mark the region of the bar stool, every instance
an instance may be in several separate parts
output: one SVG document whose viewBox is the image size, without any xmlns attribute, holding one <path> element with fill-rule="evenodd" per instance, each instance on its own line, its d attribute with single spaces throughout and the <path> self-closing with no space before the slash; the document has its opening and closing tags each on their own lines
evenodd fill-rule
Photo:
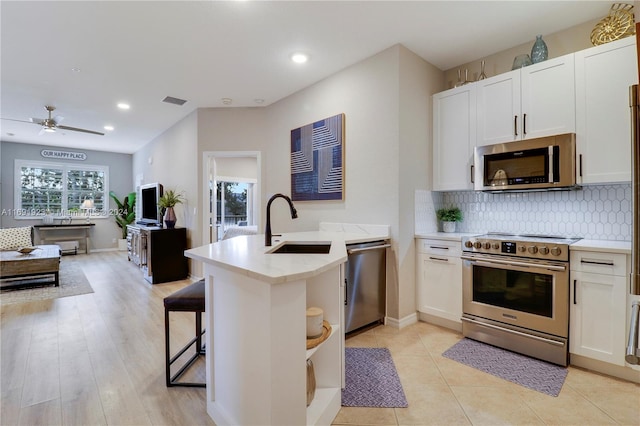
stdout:
<svg viewBox="0 0 640 426">
<path fill-rule="evenodd" d="M 202 314 L 205 310 L 205 283 L 203 279 L 187 286 L 165 298 L 164 297 L 165 317 L 165 339 L 166 383 L 166 387 L 178 386 L 201 387 L 206 387 L 206 383 L 188 382 L 179 382 L 178 380 L 184 373 L 201 355 L 205 355 L 205 348 L 202 341 L 202 337 L 206 331 L 202 329 Z M 169 312 L 195 312 L 195 337 L 188 343 L 175 355 L 171 358 L 170 341 Z M 171 365 L 195 343 L 195 352 L 187 362 L 177 371 L 175 375 L 171 376 Z"/>
</svg>

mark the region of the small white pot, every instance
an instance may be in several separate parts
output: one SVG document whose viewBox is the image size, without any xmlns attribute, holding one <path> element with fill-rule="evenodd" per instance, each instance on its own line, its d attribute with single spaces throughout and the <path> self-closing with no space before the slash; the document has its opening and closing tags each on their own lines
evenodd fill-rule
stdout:
<svg viewBox="0 0 640 426">
<path fill-rule="evenodd" d="M 448 221 L 443 221 L 442 224 L 443 228 L 443 232 L 450 233 L 452 233 L 456 231 L 456 222 Z"/>
<path fill-rule="evenodd" d="M 121 251 L 127 251 L 127 239 L 118 239 L 118 250 Z"/>
</svg>

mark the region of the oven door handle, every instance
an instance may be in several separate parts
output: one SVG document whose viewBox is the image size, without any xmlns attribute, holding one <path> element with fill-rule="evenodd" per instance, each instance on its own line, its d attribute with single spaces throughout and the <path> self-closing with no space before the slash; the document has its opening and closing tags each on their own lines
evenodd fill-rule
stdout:
<svg viewBox="0 0 640 426">
<path fill-rule="evenodd" d="M 566 271 L 566 266 L 548 265 L 534 264 L 525 262 L 509 261 L 501 260 L 497 259 L 485 260 L 481 260 L 474 258 L 463 256 L 460 257 L 464 260 L 467 260 L 481 266 L 491 266 L 496 264 L 508 266 L 540 268 L 545 269 L 556 271 Z"/>
<path fill-rule="evenodd" d="M 461 317 L 461 320 L 467 322 L 490 328 L 518 335 L 524 337 L 529 338 L 553 345 L 558 346 L 564 346 L 565 344 L 561 342 L 545 338 L 530 334 L 523 333 L 518 331 L 507 328 L 500 327 L 490 324 L 483 322 L 478 321 L 463 317 Z"/>
</svg>

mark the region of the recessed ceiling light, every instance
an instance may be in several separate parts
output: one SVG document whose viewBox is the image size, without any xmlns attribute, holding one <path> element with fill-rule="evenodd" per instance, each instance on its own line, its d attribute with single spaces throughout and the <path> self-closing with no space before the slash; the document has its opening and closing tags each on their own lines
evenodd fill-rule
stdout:
<svg viewBox="0 0 640 426">
<path fill-rule="evenodd" d="M 259 98 L 255 98 L 257 99 L 254 99 L 254 102 L 257 104 L 262 104 L 264 103 L 264 99 Z"/>
<path fill-rule="evenodd" d="M 232 99 L 230 98 L 222 98 L 222 103 L 225 105 L 230 105 L 232 103 Z"/>
<path fill-rule="evenodd" d="M 126 110 L 130 109 L 130 105 L 126 103 L 119 103 L 118 102 L 117 107 L 121 109 Z"/>
<path fill-rule="evenodd" d="M 298 52 L 291 55 L 291 60 L 296 63 L 301 64 L 307 62 L 309 58 L 308 55 Z"/>
<path fill-rule="evenodd" d="M 114 129 L 114 127 L 110 125 L 106 125 L 105 124 L 104 129 L 108 131 L 113 131 Z"/>
</svg>

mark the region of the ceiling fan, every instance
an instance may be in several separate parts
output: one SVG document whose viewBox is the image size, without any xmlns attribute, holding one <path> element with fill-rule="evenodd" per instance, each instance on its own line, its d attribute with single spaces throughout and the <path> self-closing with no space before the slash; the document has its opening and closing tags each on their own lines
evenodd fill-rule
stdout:
<svg viewBox="0 0 640 426">
<path fill-rule="evenodd" d="M 104 133 L 99 132 L 91 130 L 67 126 L 62 125 L 58 124 L 65 118 L 61 116 L 52 117 L 52 113 L 55 109 L 55 107 L 46 105 L 45 108 L 48 112 L 48 118 L 44 119 L 36 118 L 30 118 L 30 121 L 11 119 L 3 119 L 6 120 L 13 121 L 30 123 L 35 124 L 42 126 L 42 128 L 39 134 L 41 135 L 46 132 L 52 133 L 56 131 L 57 129 L 81 132 L 98 135 L 104 135 Z"/>
</svg>

